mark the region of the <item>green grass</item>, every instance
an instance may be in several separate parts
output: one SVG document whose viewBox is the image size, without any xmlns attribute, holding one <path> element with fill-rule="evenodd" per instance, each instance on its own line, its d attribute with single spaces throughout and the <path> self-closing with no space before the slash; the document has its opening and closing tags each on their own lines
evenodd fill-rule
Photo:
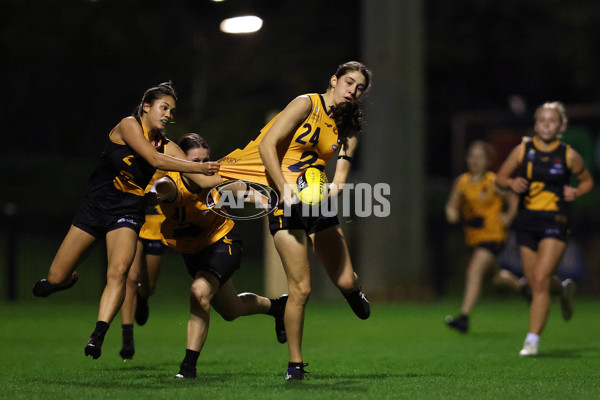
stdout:
<svg viewBox="0 0 600 400">
<path fill-rule="evenodd" d="M 184 354 L 187 313 L 187 293 L 180 296 L 156 296 L 151 299 L 151 315 L 147 326 L 135 328 L 137 353 L 132 361 L 124 362 L 120 359 L 120 323 L 116 320 L 106 338 L 102 357 L 96 361 L 83 356 L 83 348 L 95 322 L 97 302 L 69 300 L 63 293 L 44 299 L 0 304 L 0 398 L 15 399 L 110 399 L 133 398 L 162 399 L 397 399 L 600 399 L 600 321 L 598 314 L 600 303 L 597 299 L 577 299 L 575 319 L 568 323 L 562 322 L 557 305 L 553 307 L 538 357 L 524 358 L 518 356 L 527 325 L 528 305 L 517 299 L 485 298 L 475 311 L 470 334 L 462 335 L 443 326 L 443 316 L 458 309 L 458 302 L 374 304 L 371 319 L 359 321 L 341 300 L 332 304 L 308 303 L 303 355 L 309 363 L 309 379 L 302 382 L 285 382 L 283 377 L 287 362 L 287 346 L 276 343 L 271 316 L 251 316 L 227 323 L 214 313 L 207 343 L 198 363 L 198 380 L 177 380 L 173 377 Z"/>
</svg>

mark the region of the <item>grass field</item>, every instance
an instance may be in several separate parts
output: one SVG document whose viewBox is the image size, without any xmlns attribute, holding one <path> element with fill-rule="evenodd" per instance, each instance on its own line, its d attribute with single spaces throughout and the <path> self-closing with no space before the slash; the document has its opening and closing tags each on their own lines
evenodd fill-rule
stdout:
<svg viewBox="0 0 600 400">
<path fill-rule="evenodd" d="M 417 303 L 373 304 L 372 317 L 366 321 L 358 320 L 343 302 L 309 303 L 305 330 L 304 353 L 310 378 L 302 382 L 285 382 L 283 377 L 287 363 L 287 347 L 276 342 L 271 316 L 252 316 L 227 323 L 214 314 L 207 344 L 198 363 L 199 378 L 192 380 L 173 379 L 184 353 L 187 315 L 187 296 L 151 299 L 151 315 L 147 325 L 135 328 L 137 353 L 132 361 L 125 362 L 120 359 L 120 323 L 116 320 L 106 338 L 102 357 L 97 360 L 84 357 L 83 348 L 94 324 L 97 308 L 96 301 L 74 302 L 58 294 L 45 300 L 31 299 L 0 305 L 0 399 L 98 399 L 102 398 L 189 399 L 396 399 L 600 399 L 600 320 L 598 316 L 600 301 L 596 299 L 578 299 L 575 317 L 568 323 L 563 322 L 555 303 L 537 358 L 523 358 L 518 355 L 527 326 L 527 304 L 517 299 L 488 298 L 482 301 L 473 317 L 471 332 L 464 336 L 443 326 L 443 316 L 458 309 L 458 299 L 422 304 Z"/>
</svg>

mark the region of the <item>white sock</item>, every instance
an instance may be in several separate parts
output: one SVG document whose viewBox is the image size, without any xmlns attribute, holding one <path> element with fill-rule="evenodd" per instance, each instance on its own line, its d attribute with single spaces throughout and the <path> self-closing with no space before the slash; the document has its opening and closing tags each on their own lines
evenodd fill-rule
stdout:
<svg viewBox="0 0 600 400">
<path fill-rule="evenodd" d="M 525 339 L 525 342 L 529 342 L 537 344 L 535 345 L 539 344 L 540 338 L 541 337 L 537 334 L 532 333 L 528 333 Z"/>
</svg>

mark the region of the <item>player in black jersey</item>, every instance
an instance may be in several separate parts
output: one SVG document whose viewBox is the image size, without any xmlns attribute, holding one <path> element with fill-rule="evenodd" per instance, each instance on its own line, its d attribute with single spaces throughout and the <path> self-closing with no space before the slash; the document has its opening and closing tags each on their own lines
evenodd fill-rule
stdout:
<svg viewBox="0 0 600 400">
<path fill-rule="evenodd" d="M 98 238 L 105 237 L 107 250 L 107 282 L 101 298 L 97 324 L 85 348 L 85 354 L 90 355 L 95 359 L 99 358 L 105 333 L 122 304 L 125 294 L 125 286 L 127 274 L 135 255 L 139 230 L 144 220 L 144 190 L 157 169 L 206 174 L 213 174 L 219 170 L 219 163 L 198 163 L 187 161 L 185 154 L 178 146 L 164 137 L 162 133 L 174 116 L 176 101 L 176 94 L 170 82 L 161 84 L 146 91 L 139 105 L 132 116 L 123 119 L 111 130 L 96 169 L 91 176 L 85 197 L 50 267 L 47 278 L 42 279 L 35 284 L 33 292 L 36 297 L 45 297 L 55 292 L 70 288 L 79 279 L 75 269 L 84 258 L 88 249 Z"/>
<path fill-rule="evenodd" d="M 520 248 L 521 260 L 525 276 L 532 293 L 530 312 L 529 330 L 520 354 L 525 356 L 538 354 L 539 338 L 545 326 L 550 309 L 552 277 L 565 251 L 570 230 L 570 202 L 592 190 L 593 178 L 586 168 L 580 155 L 569 146 L 560 141 L 559 134 L 565 131 L 568 121 L 564 106 L 558 102 L 542 104 L 535 112 L 534 138 L 530 140 L 525 140 L 512 151 L 497 174 L 496 183 L 500 188 L 510 188 L 521 197 L 516 221 L 517 239 Z M 561 306 L 564 320 L 570 320 L 572 313 L 571 298 L 573 294 L 573 281 L 566 280 L 557 288 L 561 296 Z M 572 174 L 579 182 L 577 188 L 570 185 Z"/>
</svg>

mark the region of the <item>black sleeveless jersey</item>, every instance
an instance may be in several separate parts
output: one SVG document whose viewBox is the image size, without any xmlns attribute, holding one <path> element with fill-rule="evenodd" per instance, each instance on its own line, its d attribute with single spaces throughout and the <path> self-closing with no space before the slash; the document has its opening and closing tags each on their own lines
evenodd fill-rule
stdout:
<svg viewBox="0 0 600 400">
<path fill-rule="evenodd" d="M 516 223 L 517 228 L 528 230 L 545 229 L 554 226 L 561 226 L 568 225 L 570 213 L 570 204 L 564 200 L 564 186 L 570 184 L 571 174 L 566 156 L 569 146 L 561 142 L 557 141 L 550 151 L 540 151 L 537 145 L 537 137 L 530 141 L 524 142 L 524 150 L 521 155 L 521 164 L 518 170 L 518 176 L 526 178 L 529 182 L 529 187 L 520 197 L 519 210 Z"/>
<path fill-rule="evenodd" d="M 145 159 L 133 151 L 133 149 L 123 142 L 119 143 L 112 140 L 110 134 L 101 154 L 99 163 L 89 179 L 88 187 L 85 197 L 86 202 L 100 211 L 112 215 L 144 215 L 144 191 L 156 171 Z M 162 134 L 160 141 L 154 144 L 158 152 L 163 153 L 168 140 Z M 147 140 L 147 133 L 140 120 L 136 118 L 137 122 L 141 125 Z"/>
</svg>

